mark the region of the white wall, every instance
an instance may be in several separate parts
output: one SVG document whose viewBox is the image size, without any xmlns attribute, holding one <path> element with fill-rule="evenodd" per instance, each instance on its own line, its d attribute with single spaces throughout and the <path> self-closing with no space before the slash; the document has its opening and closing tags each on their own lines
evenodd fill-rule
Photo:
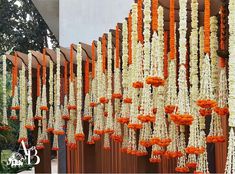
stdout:
<svg viewBox="0 0 235 174">
<path fill-rule="evenodd" d="M 129 11 L 134 0 L 59 0 L 59 35 L 60 45 L 67 47 L 72 43 L 78 43 L 79 41 L 90 44 L 93 40 L 97 40 L 104 32 L 108 32 L 111 28 L 115 29 L 116 23 L 123 22 L 124 18 L 128 16 Z"/>
</svg>

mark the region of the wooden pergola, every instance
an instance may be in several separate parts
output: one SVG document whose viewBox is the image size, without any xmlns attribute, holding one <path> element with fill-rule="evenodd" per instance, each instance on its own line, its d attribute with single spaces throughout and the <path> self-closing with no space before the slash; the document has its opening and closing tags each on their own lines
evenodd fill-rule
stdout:
<svg viewBox="0 0 235 174">
<path fill-rule="evenodd" d="M 138 172 L 145 173 L 149 172 L 153 173 L 157 172 L 164 173 L 174 173 L 175 171 L 176 160 L 163 158 L 161 163 L 157 164 L 149 163 L 149 157 L 151 153 L 143 157 L 138 157 L 126 154 L 120 152 L 120 148 L 121 144 L 111 141 L 111 150 L 107 151 L 103 150 L 103 140 L 97 142 L 93 145 L 89 145 L 85 142 L 78 142 L 77 149 L 73 150 L 69 150 L 66 146 L 62 135 L 59 139 L 59 145 L 60 149 L 58 155 L 58 172 L 78 173 L 82 172 L 86 173 L 99 172 L 114 172 L 133 173 Z M 224 172 L 224 170 L 226 159 L 228 135 L 228 129 L 227 118 L 222 118 L 222 122 L 226 139 L 225 143 L 219 144 L 208 144 L 208 158 L 211 171 L 218 172 Z M 44 150 L 39 150 L 39 155 L 41 159 L 41 163 L 35 167 L 37 173 L 51 173 L 51 154 L 50 145 L 46 145 Z M 32 69 L 33 83 L 36 82 L 36 72 L 37 64 L 42 65 L 42 53 L 38 51 L 33 51 Z M 159 5 L 164 6 L 164 21 L 165 31 L 169 30 L 169 1 L 163 0 L 159 0 Z M 64 62 L 70 60 L 70 50 L 64 47 L 60 47 L 61 53 L 61 73 L 63 73 L 63 68 Z M 213 0 L 211 3 L 211 16 L 218 16 L 220 5 L 225 2 L 222 0 Z M 81 43 L 83 52 L 82 54 L 83 60 L 83 66 L 87 56 L 91 61 L 91 45 Z M 20 70 L 23 62 L 27 68 L 28 61 L 27 54 L 19 52 L 17 52 L 19 57 L 18 66 Z M 203 26 L 204 6 L 204 0 L 199 0 L 199 25 Z M 56 51 L 51 49 L 46 48 L 47 59 L 51 59 L 56 64 Z M 179 5 L 178 0 L 175 0 L 175 5 L 176 13 L 175 15 L 176 23 L 178 26 L 179 18 L 178 12 L 179 10 Z M 190 12 L 191 7 L 190 6 L 191 1 L 188 1 L 188 26 L 190 31 L 190 25 L 191 21 Z M 83 121 L 85 140 L 87 139 L 88 131 L 88 123 Z M 33 90 L 33 106 L 35 109 L 36 101 L 36 86 Z M 74 66 L 76 66 L 76 45 L 73 43 L 74 59 Z M 7 55 L 7 59 L 13 62 L 14 59 L 12 55 Z M 113 41 L 115 41 L 115 30 L 111 29 Z M 63 103 L 63 90 L 61 90 L 61 103 Z M 118 24 L 120 31 L 120 35 L 121 37 L 122 24 Z M 63 75 L 61 78 L 62 87 L 63 89 Z M 34 132 L 35 138 L 37 134 L 37 129 Z M 115 48 L 115 42 L 112 43 Z M 120 46 L 120 53 L 122 51 Z M 47 64 L 48 68 L 49 64 Z"/>
</svg>

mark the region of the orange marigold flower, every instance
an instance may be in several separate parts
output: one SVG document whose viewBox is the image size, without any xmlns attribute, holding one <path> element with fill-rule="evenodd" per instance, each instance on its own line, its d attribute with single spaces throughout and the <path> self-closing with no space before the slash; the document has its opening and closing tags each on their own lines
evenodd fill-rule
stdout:
<svg viewBox="0 0 235 174">
<path fill-rule="evenodd" d="M 203 100 L 199 100 L 197 101 L 197 105 L 201 107 L 202 108 L 212 108 L 216 106 L 217 104 L 218 103 L 214 100 L 209 99 L 205 99 Z"/>
<path fill-rule="evenodd" d="M 137 81 L 135 83 L 134 81 L 132 85 L 134 89 L 135 88 L 139 88 L 137 89 L 142 88 L 143 88 L 143 82 Z"/>
<path fill-rule="evenodd" d="M 63 115 L 62 118 L 63 120 L 68 121 L 70 118 L 70 116 L 68 115 Z"/>
<path fill-rule="evenodd" d="M 227 116 L 229 112 L 229 111 L 228 107 L 222 107 L 224 108 L 216 107 L 215 106 L 214 111 L 220 116 Z"/>
<path fill-rule="evenodd" d="M 124 101 L 124 103 L 128 103 L 131 104 L 132 103 L 132 99 L 130 98 L 126 98 L 122 101 Z"/>
<path fill-rule="evenodd" d="M 121 118 L 117 118 L 117 121 L 122 124 L 128 124 L 129 122 L 129 117 L 119 117 Z"/>
<path fill-rule="evenodd" d="M 68 105 L 67 108 L 69 110 L 76 110 L 77 109 L 76 105 Z"/>
<path fill-rule="evenodd" d="M 58 151 L 60 149 L 57 147 L 52 147 L 53 152 L 54 151 Z"/>
<path fill-rule="evenodd" d="M 27 142 L 29 140 L 27 138 L 23 137 L 18 139 L 18 143 L 21 143 L 21 141 Z"/>
<path fill-rule="evenodd" d="M 225 142 L 225 137 L 223 136 L 207 136 L 206 140 L 207 140 L 208 143 L 214 143 Z"/>
<path fill-rule="evenodd" d="M 122 153 L 127 153 L 127 148 L 122 148 L 120 149 Z"/>
<path fill-rule="evenodd" d="M 139 142 L 142 146 L 147 147 L 153 146 L 152 145 L 151 141 L 146 140 L 142 140 Z"/>
<path fill-rule="evenodd" d="M 159 158 L 149 158 L 149 162 L 152 163 L 160 163 L 161 161 L 161 159 Z"/>
<path fill-rule="evenodd" d="M 36 145 L 36 149 L 39 150 L 45 149 L 44 148 L 44 146 L 42 145 Z"/>
<path fill-rule="evenodd" d="M 14 110 L 20 110 L 20 106 L 13 106 L 9 109 Z"/>
<path fill-rule="evenodd" d="M 43 110 L 48 111 L 48 107 L 46 106 L 42 106 L 41 105 L 40 110 Z"/>
<path fill-rule="evenodd" d="M 17 120 L 19 118 L 16 116 L 10 116 L 9 118 L 12 120 Z"/>
<path fill-rule="evenodd" d="M 115 142 L 122 142 L 123 141 L 123 137 L 120 135 L 118 135 L 112 134 L 111 137 Z"/>
<path fill-rule="evenodd" d="M 185 152 L 189 154 L 194 154 L 198 155 L 203 153 L 205 150 L 205 148 L 203 147 L 198 147 L 190 146 L 186 148 L 185 147 Z"/>
<path fill-rule="evenodd" d="M 163 86 L 165 84 L 165 80 L 159 77 L 150 77 L 152 76 L 146 78 L 146 83 L 154 86 L 155 87 Z"/>
<path fill-rule="evenodd" d="M 137 130 L 135 129 L 141 129 L 142 128 L 142 124 L 138 124 L 136 123 L 137 124 L 133 123 L 130 124 L 129 122 L 128 127 L 128 128 L 133 129 Z"/>
<path fill-rule="evenodd" d="M 113 99 L 122 99 L 122 94 L 120 93 L 113 93 L 112 96 Z"/>
<path fill-rule="evenodd" d="M 156 144 L 162 147 L 166 147 L 167 146 L 171 143 L 171 139 L 170 138 L 162 139 L 155 137 L 153 138 L 151 138 L 151 142 L 152 144 Z"/>
<path fill-rule="evenodd" d="M 178 107 L 174 105 L 168 105 L 166 106 L 165 107 L 165 113 L 168 114 L 172 114 L 173 112 L 177 112 Z"/>
<path fill-rule="evenodd" d="M 34 125 L 25 125 L 25 128 L 29 130 L 33 131 L 35 127 Z"/>
<path fill-rule="evenodd" d="M 96 107 L 97 105 L 97 103 L 93 102 L 91 102 L 90 105 L 90 107 Z"/>
<path fill-rule="evenodd" d="M 147 152 L 137 151 L 136 154 L 136 156 L 145 156 L 149 154 Z"/>
<path fill-rule="evenodd" d="M 151 152 L 155 155 L 163 155 L 164 153 L 164 151 L 162 150 L 154 150 Z"/>
<path fill-rule="evenodd" d="M 55 130 L 52 132 L 56 135 L 64 135 L 64 131 L 62 130 Z"/>
<path fill-rule="evenodd" d="M 94 130 L 94 133 L 100 135 L 104 134 L 104 130 Z"/>
<path fill-rule="evenodd" d="M 48 127 L 47 130 L 47 132 L 53 132 L 54 128 L 50 127 Z"/>
<path fill-rule="evenodd" d="M 102 104 L 108 103 L 108 99 L 105 97 L 100 97 L 99 99 L 100 103 L 104 103 Z"/>
<path fill-rule="evenodd" d="M 182 156 L 183 155 L 182 152 L 178 151 L 166 151 L 164 154 L 165 157 L 170 158 L 177 158 Z"/>
<path fill-rule="evenodd" d="M 87 121 L 91 120 L 92 116 L 88 115 L 84 115 L 86 116 L 83 116 L 82 120 L 83 118 L 83 121 Z"/>
<path fill-rule="evenodd" d="M 212 110 L 210 109 L 205 109 L 203 108 L 199 110 L 200 115 L 203 116 L 211 116 L 212 112 Z"/>
<path fill-rule="evenodd" d="M 84 141 L 85 135 L 82 133 L 78 133 L 74 135 L 76 141 Z"/>
<path fill-rule="evenodd" d="M 95 144 L 95 141 L 93 140 L 85 142 L 90 145 Z"/>
<path fill-rule="evenodd" d="M 176 172 L 185 173 L 189 172 L 189 168 L 187 167 L 176 167 L 175 170 Z"/>
<path fill-rule="evenodd" d="M 191 163 L 186 163 L 186 166 L 189 168 L 196 168 L 197 167 L 197 163 L 195 162 L 189 162 Z"/>
</svg>

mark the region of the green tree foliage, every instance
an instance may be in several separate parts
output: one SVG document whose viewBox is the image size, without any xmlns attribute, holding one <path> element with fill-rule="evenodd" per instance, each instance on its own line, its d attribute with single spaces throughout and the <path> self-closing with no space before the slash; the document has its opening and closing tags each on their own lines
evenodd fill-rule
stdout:
<svg viewBox="0 0 235 174">
<path fill-rule="evenodd" d="M 26 54 L 30 50 L 35 50 L 42 51 L 43 47 L 48 47 L 48 37 L 55 48 L 58 44 L 58 42 L 37 10 L 31 0 L 0 0 L 0 56 L 8 51 L 20 51 Z M 19 129 L 19 122 L 9 120 L 10 131 L 0 131 L 0 158 L 1 156 L 1 151 L 5 149 L 17 150 L 18 146 L 17 142 Z M 7 62 L 7 68 L 9 72 L 7 76 L 7 97 L 8 109 L 11 104 L 11 75 L 10 71 L 11 67 L 11 63 Z M 0 59 L 0 124 L 1 126 L 2 114 L 2 89 L 1 84 L 2 80 L 2 61 L 1 56 Z M 10 110 L 7 114 L 10 115 Z M 0 169 L 1 167 L 1 160 L 0 162 Z"/>
</svg>

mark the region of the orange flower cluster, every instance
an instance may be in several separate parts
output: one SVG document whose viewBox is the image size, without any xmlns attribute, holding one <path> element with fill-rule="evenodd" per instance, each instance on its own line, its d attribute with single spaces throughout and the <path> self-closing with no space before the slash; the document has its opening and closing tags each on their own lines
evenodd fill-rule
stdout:
<svg viewBox="0 0 235 174">
<path fill-rule="evenodd" d="M 48 111 L 48 107 L 46 106 L 40 106 L 40 110 L 43 110 Z"/>
<path fill-rule="evenodd" d="M 225 33 L 226 35 L 225 30 L 225 10 L 224 6 L 221 6 L 220 9 L 220 49 L 223 50 L 225 49 Z M 219 66 L 222 68 L 226 67 L 225 66 L 225 59 L 221 57 L 219 59 Z"/>
<path fill-rule="evenodd" d="M 114 130 L 109 128 L 107 129 L 106 130 L 105 128 L 104 133 L 109 133 L 110 134 L 114 133 Z"/>
<path fill-rule="evenodd" d="M 206 53 L 210 53 L 210 0 L 206 0 L 204 1 L 205 3 L 204 18 L 204 52 Z"/>
<path fill-rule="evenodd" d="M 117 119 L 118 122 L 122 124 L 128 124 L 129 122 L 129 117 L 121 117 Z"/>
<path fill-rule="evenodd" d="M 166 151 L 164 154 L 165 157 L 168 158 L 177 158 L 182 156 L 183 155 L 182 152 L 178 151 Z"/>
<path fill-rule="evenodd" d="M 151 142 L 152 144 L 156 144 L 162 147 L 166 147 L 167 146 L 171 143 L 171 139 L 169 138 L 164 139 L 156 138 L 151 138 Z"/>
<path fill-rule="evenodd" d="M 82 133 L 79 133 L 75 134 L 75 140 L 78 141 L 84 141 L 85 137 L 86 136 Z"/>
<path fill-rule="evenodd" d="M 19 118 L 15 115 L 11 116 L 8 118 L 12 120 L 17 120 Z"/>
<path fill-rule="evenodd" d="M 159 158 L 149 158 L 149 162 L 152 163 L 160 163 L 161 161 L 161 159 Z"/>
<path fill-rule="evenodd" d="M 13 110 L 20 110 L 20 106 L 11 106 L 10 109 Z"/>
<path fill-rule="evenodd" d="M 132 123 L 130 124 L 129 122 L 128 127 L 128 128 L 138 130 L 136 129 L 141 129 L 142 128 L 142 124 Z"/>
<path fill-rule="evenodd" d="M 139 40 L 142 44 L 144 40 L 143 35 L 143 10 L 142 12 L 143 4 L 143 0 L 138 0 L 138 21 L 137 25 L 138 29 L 138 42 Z"/>
<path fill-rule="evenodd" d="M 96 50 L 95 42 L 93 40 L 92 45 L 92 49 L 91 47 L 92 55 L 92 79 L 96 78 L 95 77 L 95 66 L 96 52 L 95 54 Z"/>
<path fill-rule="evenodd" d="M 223 136 L 207 136 L 206 140 L 207 140 L 208 143 L 214 143 L 225 142 L 225 137 Z"/>
<path fill-rule="evenodd" d="M 175 59 L 175 9 L 174 0 L 170 0 L 170 57 L 171 59 Z"/>
<path fill-rule="evenodd" d="M 139 115 L 137 118 L 142 122 L 155 122 L 156 117 L 153 115 Z"/>
<path fill-rule="evenodd" d="M 104 146 L 104 148 L 103 146 L 104 150 L 110 150 L 112 148 L 109 146 Z"/>
<path fill-rule="evenodd" d="M 166 106 L 165 107 L 165 113 L 168 114 L 172 114 L 173 112 L 177 112 L 178 107 L 174 105 L 168 105 Z"/>
<path fill-rule="evenodd" d="M 92 141 L 96 142 L 94 141 L 99 141 L 101 139 L 100 136 L 94 135 L 93 134 Z"/>
<path fill-rule="evenodd" d="M 34 120 L 42 120 L 42 116 L 36 116 L 38 115 L 34 116 Z"/>
<path fill-rule="evenodd" d="M 203 100 L 199 100 L 197 101 L 197 105 L 201 107 L 202 108 L 207 108 L 207 109 L 215 107 L 217 104 L 218 103 L 214 100 L 209 99 L 205 99 Z"/>
<path fill-rule="evenodd" d="M 176 167 L 175 170 L 176 172 L 185 173 L 189 172 L 189 168 L 185 166 L 186 167 Z"/>
<path fill-rule="evenodd" d="M 148 152 L 137 151 L 135 155 L 138 156 L 144 156 L 148 155 Z"/>
<path fill-rule="evenodd" d="M 29 139 L 23 137 L 18 139 L 18 143 L 21 143 L 22 141 L 27 142 L 28 140 Z"/>
<path fill-rule="evenodd" d="M 60 149 L 57 147 L 52 147 L 53 152 L 54 151 L 58 151 Z"/>
<path fill-rule="evenodd" d="M 77 144 L 75 143 L 67 143 L 67 146 L 70 150 L 75 149 L 77 148 Z"/>
<path fill-rule="evenodd" d="M 100 100 L 99 98 L 100 103 L 104 103 L 102 104 L 108 103 L 108 99 L 105 97 L 100 97 Z"/>
<path fill-rule="evenodd" d="M 84 88 L 84 92 L 85 94 L 89 93 L 90 80 L 89 77 L 89 70 L 90 62 L 89 64 L 89 59 L 87 56 L 85 63 L 85 74 L 84 72 L 85 76 Z"/>
<path fill-rule="evenodd" d="M 96 107 L 97 105 L 98 104 L 94 102 L 90 102 L 90 107 Z"/>
<path fill-rule="evenodd" d="M 90 145 L 95 144 L 95 141 L 93 140 L 85 142 Z"/>
<path fill-rule="evenodd" d="M 58 135 L 64 135 L 64 131 L 62 130 L 55 130 L 54 129 L 53 134 Z"/>
<path fill-rule="evenodd" d="M 35 127 L 34 125 L 25 125 L 25 128 L 29 130 L 33 131 Z"/>
<path fill-rule="evenodd" d="M 132 99 L 130 98 L 126 98 L 122 101 L 125 103 L 127 103 L 131 104 L 132 103 Z"/>
<path fill-rule="evenodd" d="M 10 130 L 10 127 L 7 125 L 4 125 L 0 126 L 0 128 L 1 131 L 6 131 Z"/>
<path fill-rule="evenodd" d="M 142 88 L 143 88 L 143 82 L 137 81 L 135 83 L 134 81 L 132 85 L 134 89 L 135 88 L 139 88 L 137 89 Z"/>
<path fill-rule="evenodd" d="M 194 174 L 204 174 L 204 172 L 200 171 L 194 171 Z"/>
<path fill-rule="evenodd" d="M 155 87 L 163 86 L 165 84 L 165 80 L 159 77 L 147 77 L 146 79 L 146 83 L 154 86 Z"/>
<path fill-rule="evenodd" d="M 205 149 L 204 147 L 199 147 L 201 148 L 198 147 L 190 146 L 185 148 L 185 152 L 188 154 L 194 154 L 198 155 L 204 153 Z"/>
<path fill-rule="evenodd" d="M 158 28 L 158 0 L 152 0 L 152 11 L 151 9 L 152 13 L 152 30 L 156 32 L 157 32 Z"/>
<path fill-rule="evenodd" d="M 68 105 L 67 108 L 69 110 L 76 110 L 77 106 L 76 108 L 76 105 Z"/>
<path fill-rule="evenodd" d="M 191 163 L 186 163 L 186 166 L 189 168 L 196 168 L 197 167 L 197 163 L 195 162 L 189 162 Z"/>
<path fill-rule="evenodd" d="M 207 109 L 201 108 L 203 109 L 199 109 L 199 111 L 200 115 L 205 117 L 206 116 L 211 116 L 212 112 L 212 110 L 211 109 Z"/>
<path fill-rule="evenodd" d="M 39 140 L 40 143 L 47 144 L 51 142 L 47 139 L 46 139 Z"/>
<path fill-rule="evenodd" d="M 109 136 L 116 142 L 122 142 L 123 141 L 123 137 L 120 135 L 111 134 L 113 135 Z"/>
<path fill-rule="evenodd" d="M 44 145 L 36 145 L 36 149 L 39 150 L 40 150 L 44 149 Z"/>
<path fill-rule="evenodd" d="M 139 142 L 142 146 L 147 147 L 153 146 L 152 145 L 151 141 L 145 140 L 140 140 L 140 142 Z"/>
<path fill-rule="evenodd" d="M 132 18 L 131 13 L 129 13 L 128 22 L 128 63 L 129 65 L 132 64 L 132 35 L 131 37 L 132 29 Z"/>
<path fill-rule="evenodd" d="M 122 94 L 120 93 L 113 93 L 112 95 L 112 99 L 122 99 Z"/>
<path fill-rule="evenodd" d="M 47 132 L 53 132 L 54 128 L 50 127 L 48 127 L 47 130 Z"/>
<path fill-rule="evenodd" d="M 84 115 L 86 116 L 83 116 L 82 120 L 83 118 L 83 121 L 88 121 L 92 119 L 92 116 L 88 115 Z"/>
<path fill-rule="evenodd" d="M 191 125 L 193 120 L 194 120 L 192 115 L 188 114 L 172 114 L 171 113 L 170 118 L 175 124 L 180 125 Z"/>
<path fill-rule="evenodd" d="M 106 38 L 105 33 L 102 38 L 102 70 L 104 74 L 106 70 L 107 55 L 107 46 L 106 48 L 107 42 Z"/>
<path fill-rule="evenodd" d="M 70 117 L 69 115 L 62 115 L 62 119 L 67 121 L 71 118 Z"/>
<path fill-rule="evenodd" d="M 127 148 L 122 148 L 119 150 L 123 153 L 127 153 Z"/>
<path fill-rule="evenodd" d="M 94 130 L 94 133 L 100 135 L 104 134 L 104 130 Z"/>
<path fill-rule="evenodd" d="M 126 154 L 136 155 L 137 151 L 138 150 L 129 149 L 128 148 L 126 153 L 128 153 Z"/>
<path fill-rule="evenodd" d="M 163 155 L 164 153 L 164 151 L 162 150 L 152 150 L 153 155 Z"/>
<path fill-rule="evenodd" d="M 229 110 L 228 107 L 222 107 L 224 108 L 216 107 L 215 106 L 214 111 L 220 116 L 227 116 L 229 114 Z"/>
</svg>

